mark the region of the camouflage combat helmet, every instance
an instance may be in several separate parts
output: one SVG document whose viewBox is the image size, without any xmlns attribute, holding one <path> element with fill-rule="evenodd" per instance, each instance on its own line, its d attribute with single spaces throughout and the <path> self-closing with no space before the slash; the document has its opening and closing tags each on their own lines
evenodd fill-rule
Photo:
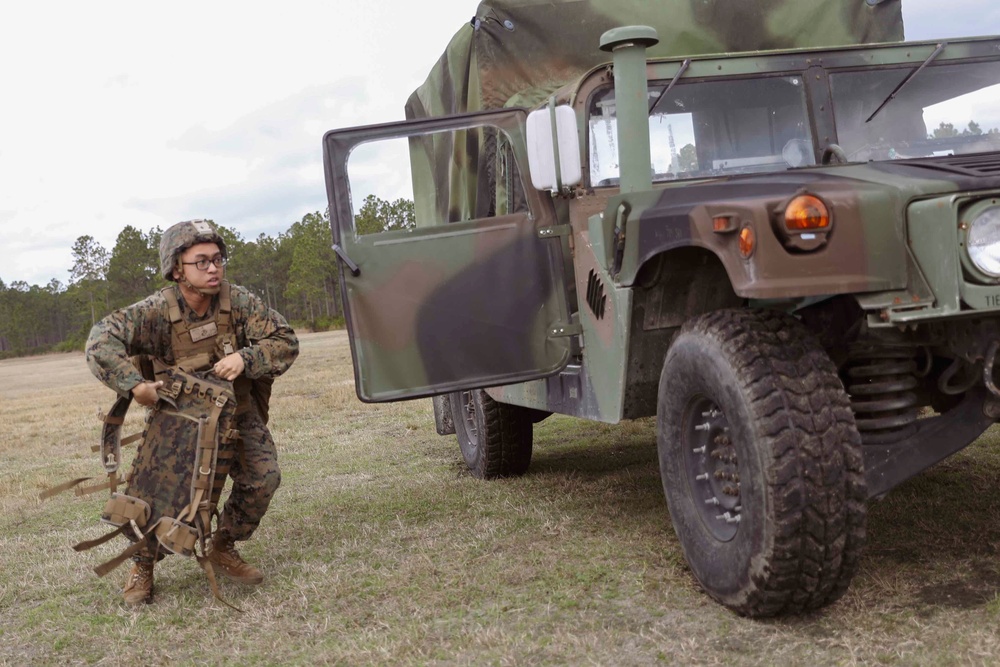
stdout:
<svg viewBox="0 0 1000 667">
<path fill-rule="evenodd" d="M 180 254 L 193 245 L 200 243 L 214 243 L 218 245 L 223 257 L 227 257 L 227 251 L 224 241 L 213 224 L 207 220 L 193 220 L 176 223 L 162 233 L 159 249 L 160 267 L 161 273 L 165 279 L 173 281 L 173 270 Z"/>
</svg>

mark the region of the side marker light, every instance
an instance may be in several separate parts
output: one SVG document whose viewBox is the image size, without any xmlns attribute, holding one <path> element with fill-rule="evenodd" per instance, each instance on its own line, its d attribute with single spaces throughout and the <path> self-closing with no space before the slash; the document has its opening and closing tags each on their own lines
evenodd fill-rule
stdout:
<svg viewBox="0 0 1000 667">
<path fill-rule="evenodd" d="M 754 251 L 756 243 L 756 240 L 754 232 L 752 228 L 748 226 L 741 228 L 739 235 L 739 249 L 741 256 L 745 259 L 750 257 Z"/>
</svg>

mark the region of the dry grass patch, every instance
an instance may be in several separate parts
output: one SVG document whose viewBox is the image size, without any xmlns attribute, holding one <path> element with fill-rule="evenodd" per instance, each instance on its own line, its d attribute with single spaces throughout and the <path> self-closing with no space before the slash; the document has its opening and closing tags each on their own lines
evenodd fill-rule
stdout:
<svg viewBox="0 0 1000 667">
<path fill-rule="evenodd" d="M 88 568 L 116 553 L 117 543 L 76 555 L 69 545 L 103 533 L 96 520 L 103 498 L 62 496 L 40 504 L 38 490 L 71 477 L 101 472 L 88 446 L 98 440 L 97 406 L 108 407 L 114 396 L 90 377 L 79 354 L 0 362 L 0 664 L 400 664 L 515 665 L 519 664 L 922 665 L 992 664 L 999 654 L 1000 570 L 996 564 L 1000 502 L 993 492 L 1000 468 L 994 431 L 971 448 L 870 506 L 870 547 L 853 587 L 840 603 L 810 616 L 761 622 L 737 618 L 705 597 L 690 577 L 667 519 L 658 473 L 653 420 L 609 426 L 554 416 L 537 426 L 535 456 L 528 476 L 486 484 L 465 474 L 454 438 L 436 436 L 429 400 L 370 406 L 355 399 L 349 347 L 343 332 L 303 335 L 301 360 L 275 386 L 272 421 L 284 482 L 258 534 L 241 550 L 269 576 L 258 589 L 223 582 L 223 594 L 246 613 L 235 613 L 214 600 L 194 561 L 172 557 L 157 566 L 157 601 L 137 611 L 122 607 L 118 591 L 125 569 L 99 580 Z"/>
</svg>

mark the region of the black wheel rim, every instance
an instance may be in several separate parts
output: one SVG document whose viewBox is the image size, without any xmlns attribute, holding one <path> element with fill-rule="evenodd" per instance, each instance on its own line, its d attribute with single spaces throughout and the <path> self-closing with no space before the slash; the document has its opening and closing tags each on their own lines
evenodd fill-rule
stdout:
<svg viewBox="0 0 1000 667">
<path fill-rule="evenodd" d="M 461 395 L 462 408 L 461 412 L 463 419 L 466 434 L 469 446 L 473 449 L 478 448 L 478 435 L 475 400 L 473 391 L 463 391 Z"/>
<path fill-rule="evenodd" d="M 741 520 L 742 508 L 740 493 L 739 464 L 736 451 L 731 439 L 728 422 L 723 412 L 715 402 L 704 396 L 698 396 L 690 401 L 684 415 L 681 435 L 684 461 L 691 493 L 691 499 L 708 530 L 719 541 L 729 541 L 736 535 Z"/>
</svg>

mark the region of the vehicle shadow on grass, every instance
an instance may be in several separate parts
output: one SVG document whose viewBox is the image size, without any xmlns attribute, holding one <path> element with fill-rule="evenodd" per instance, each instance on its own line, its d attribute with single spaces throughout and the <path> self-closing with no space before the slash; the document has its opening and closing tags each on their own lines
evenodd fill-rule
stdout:
<svg viewBox="0 0 1000 667">
<path fill-rule="evenodd" d="M 944 461 L 894 489 L 882 499 L 868 502 L 868 544 L 856 585 L 865 587 L 865 580 L 884 581 L 903 574 L 909 581 L 897 603 L 914 609 L 923 617 L 945 609 L 972 609 L 995 605 L 1000 607 L 1000 563 L 996 562 L 1000 546 L 1000 493 L 996 492 L 1000 474 L 1000 454 L 988 434 L 968 449 Z M 615 430 L 622 427 L 571 421 L 545 429 L 536 429 L 536 445 L 529 475 L 571 477 L 582 487 L 613 487 L 616 493 L 601 493 L 600 500 L 613 515 L 624 511 L 634 517 L 637 512 L 656 523 L 669 522 L 659 475 L 654 424 Z"/>
<path fill-rule="evenodd" d="M 571 492 L 592 508 L 599 507 L 599 513 L 608 521 L 608 530 L 632 534 L 637 529 L 668 533 L 674 540 L 660 478 L 656 444 L 655 425 L 649 420 L 610 425 L 567 419 L 561 422 L 557 419 L 536 428 L 532 462 L 528 474 L 543 485 L 559 492 Z"/>
<path fill-rule="evenodd" d="M 877 573 L 887 574 L 899 570 L 912 576 L 915 583 L 912 595 L 921 615 L 931 615 L 939 609 L 969 609 L 995 604 L 1000 597 L 1000 566 L 995 559 L 1000 546 L 1000 525 L 995 518 L 1000 515 L 1000 494 L 995 493 L 1000 477 L 1000 463 L 996 460 L 991 443 L 981 441 L 967 450 L 942 462 L 893 490 L 882 500 L 869 503 L 867 565 Z"/>
<path fill-rule="evenodd" d="M 566 472 L 570 471 L 597 476 L 616 473 L 629 466 L 639 465 L 657 467 L 657 459 L 655 422 L 651 419 L 638 420 L 612 425 L 558 416 L 553 416 L 535 425 L 531 472 Z"/>
</svg>

